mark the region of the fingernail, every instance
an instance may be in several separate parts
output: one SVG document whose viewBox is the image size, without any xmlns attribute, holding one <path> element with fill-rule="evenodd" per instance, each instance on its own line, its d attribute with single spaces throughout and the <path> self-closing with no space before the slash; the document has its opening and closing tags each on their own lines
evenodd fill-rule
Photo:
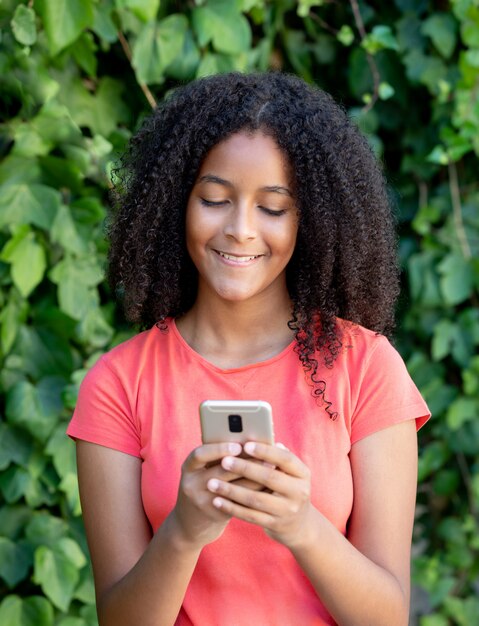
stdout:
<svg viewBox="0 0 479 626">
<path fill-rule="evenodd" d="M 208 489 L 212 491 L 217 491 L 219 487 L 219 481 L 215 479 L 210 479 L 207 484 Z"/>
<path fill-rule="evenodd" d="M 212 502 L 215 507 L 217 508 L 221 508 L 222 506 L 222 500 L 219 498 L 214 498 Z"/>
<path fill-rule="evenodd" d="M 230 469 L 233 467 L 234 461 L 233 459 L 228 457 L 224 457 L 222 461 L 222 466 L 226 469 Z"/>
<path fill-rule="evenodd" d="M 252 454 L 255 452 L 256 448 L 256 444 L 253 442 L 247 442 L 244 447 L 245 451 L 250 454 Z"/>
<path fill-rule="evenodd" d="M 280 443 L 276 443 L 276 446 L 284 450 L 288 450 L 288 449 L 284 444 Z"/>
<path fill-rule="evenodd" d="M 230 443 L 228 446 L 228 450 L 230 454 L 237 455 L 241 453 L 242 449 L 241 445 L 237 443 Z"/>
</svg>

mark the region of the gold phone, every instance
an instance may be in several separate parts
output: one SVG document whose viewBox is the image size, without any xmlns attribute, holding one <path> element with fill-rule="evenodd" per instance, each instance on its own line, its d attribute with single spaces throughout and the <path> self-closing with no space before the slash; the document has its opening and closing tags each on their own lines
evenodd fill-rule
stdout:
<svg viewBox="0 0 479 626">
<path fill-rule="evenodd" d="M 274 435 L 271 405 L 267 402 L 263 401 L 206 400 L 200 404 L 199 408 L 203 443 L 236 442 L 243 444 L 249 441 L 261 442 L 270 444 L 274 444 Z"/>
</svg>

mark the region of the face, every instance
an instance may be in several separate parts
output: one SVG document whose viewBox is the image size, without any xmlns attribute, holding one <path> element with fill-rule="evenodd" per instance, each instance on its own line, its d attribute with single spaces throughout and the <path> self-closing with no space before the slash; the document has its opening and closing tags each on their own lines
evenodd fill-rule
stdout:
<svg viewBox="0 0 479 626">
<path fill-rule="evenodd" d="M 224 300 L 240 302 L 262 295 L 287 295 L 285 269 L 294 251 L 298 226 L 297 210 L 289 177 L 286 159 L 273 139 L 259 132 L 252 134 L 240 132 L 215 146 L 204 159 L 188 201 L 186 215 L 186 240 L 188 252 L 199 273 L 199 286 L 198 297 L 218 297 Z"/>
</svg>

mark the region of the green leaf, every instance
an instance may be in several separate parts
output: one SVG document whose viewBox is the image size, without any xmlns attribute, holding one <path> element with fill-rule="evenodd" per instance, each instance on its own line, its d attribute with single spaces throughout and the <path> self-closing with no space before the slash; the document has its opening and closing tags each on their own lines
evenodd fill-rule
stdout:
<svg viewBox="0 0 479 626">
<path fill-rule="evenodd" d="M 362 41 L 361 45 L 365 50 L 371 54 L 375 54 L 381 50 L 385 49 L 389 49 L 397 51 L 399 50 L 399 45 L 389 26 L 385 25 L 376 25 L 368 35 Z"/>
<path fill-rule="evenodd" d="M 91 289 L 102 281 L 104 276 L 103 272 L 97 263 L 95 259 L 86 258 L 80 259 L 75 259 L 71 257 L 67 257 L 56 265 L 50 273 L 50 277 L 53 282 L 58 285 L 58 296 L 61 310 L 68 314 L 74 319 L 81 320 L 88 312 L 91 308 L 95 308 L 98 304 L 98 294 Z"/>
<path fill-rule="evenodd" d="M 31 478 L 28 472 L 24 468 L 16 466 L 11 466 L 0 475 L 0 490 L 6 502 L 11 503 L 18 501 L 21 497 L 25 495 L 31 481 Z"/>
<path fill-rule="evenodd" d="M 112 18 L 113 4 L 112 0 L 108 0 L 94 5 L 94 16 L 93 31 L 97 34 L 100 39 L 113 44 L 118 38 L 117 28 Z"/>
<path fill-rule="evenodd" d="M 0 623 L 4 626 L 53 626 L 54 620 L 54 614 L 52 605 L 44 597 L 34 596 L 23 599 L 16 595 L 8 595 L 2 602 L 0 606 Z"/>
<path fill-rule="evenodd" d="M 43 378 L 36 386 L 27 381 L 22 381 L 14 385 L 7 393 L 6 408 L 6 416 L 10 423 L 23 428 L 39 440 L 43 441 L 49 436 L 56 424 L 59 414 L 63 407 L 61 399 L 61 394 L 65 381 L 57 377 Z"/>
<path fill-rule="evenodd" d="M 84 33 L 80 38 L 75 41 L 71 48 L 71 52 L 76 62 L 89 76 L 96 77 L 97 69 L 97 59 L 96 54 L 97 47 L 91 33 Z"/>
<path fill-rule="evenodd" d="M 32 515 L 32 519 L 27 525 L 25 533 L 28 540 L 35 547 L 44 545 L 53 547 L 59 539 L 66 536 L 69 530 L 66 521 L 62 519 L 45 512 L 37 512 Z"/>
<path fill-rule="evenodd" d="M 28 506 L 22 505 L 3 505 L 0 508 L 0 527 L 2 531 L 2 535 L 9 538 L 14 541 L 18 539 L 23 532 L 25 526 L 32 516 L 32 513 Z"/>
<path fill-rule="evenodd" d="M 5 261 L 11 264 L 11 273 L 13 281 L 22 296 L 27 297 L 42 280 L 47 266 L 45 250 L 36 240 L 34 234 L 27 225 L 22 225 L 17 230 L 15 234 L 4 247 L 0 255 L 0 259 Z"/>
<path fill-rule="evenodd" d="M 200 62 L 201 56 L 190 29 L 188 29 L 185 34 L 184 44 L 182 50 L 168 67 L 166 73 L 170 76 L 178 80 L 189 80 L 195 77 L 195 73 Z"/>
<path fill-rule="evenodd" d="M 37 0 L 36 5 L 43 20 L 50 50 L 53 56 L 57 55 L 59 52 L 72 43 L 82 34 L 84 30 L 92 26 L 94 17 L 93 12 L 93 0 Z"/>
<path fill-rule="evenodd" d="M 76 463 L 75 448 L 70 439 L 65 434 L 66 427 L 63 423 L 58 426 L 48 441 L 45 452 L 52 457 L 54 466 L 59 476 L 63 478 L 70 474 L 76 475 Z"/>
<path fill-rule="evenodd" d="M 474 281 L 473 271 L 470 263 L 461 255 L 457 253 L 451 253 L 444 258 L 438 266 L 438 269 L 441 275 L 440 286 L 446 302 L 451 305 L 455 305 L 460 303 L 469 298 L 472 292 Z"/>
<path fill-rule="evenodd" d="M 62 205 L 58 211 L 51 228 L 50 235 L 52 241 L 61 245 L 65 250 L 80 255 L 87 253 L 89 249 L 87 242 L 81 237 L 77 229 L 69 207 Z"/>
<path fill-rule="evenodd" d="M 29 224 L 37 226 L 46 230 L 50 228 L 57 211 L 60 206 L 60 192 L 44 185 L 36 184 L 12 184 L 10 185 L 3 185 L 0 189 L 0 229 L 6 226 L 11 226 L 19 224 Z"/>
<path fill-rule="evenodd" d="M 227 0 L 210 0 L 207 5 L 194 9 L 192 17 L 193 25 L 200 47 L 204 47 L 211 41 L 216 51 L 228 54 L 236 54 L 247 51 L 251 45 L 252 34 L 248 21 L 237 9 L 234 2 Z"/>
<path fill-rule="evenodd" d="M 90 93 L 79 79 L 72 80 L 62 91 L 60 97 L 71 113 L 72 118 L 79 127 L 89 127 L 92 133 L 107 137 L 116 129 L 118 125 L 129 120 L 130 110 L 126 107 L 123 94 L 125 84 L 106 75 L 98 81 L 98 86 L 95 94 Z"/>
<path fill-rule="evenodd" d="M 15 340 L 21 324 L 24 323 L 28 314 L 28 305 L 26 301 L 17 295 L 18 293 L 14 288 L 10 292 L 7 303 L 0 313 L 0 322 L 1 326 L 0 337 L 0 342 L 4 356 L 9 353 Z"/>
<path fill-rule="evenodd" d="M 127 8 L 140 19 L 145 22 L 148 22 L 155 19 L 160 5 L 160 0 L 116 0 L 115 4 L 119 8 Z"/>
<path fill-rule="evenodd" d="M 354 39 L 354 33 L 352 29 L 349 25 L 343 24 L 340 29 L 336 36 L 337 40 L 345 46 L 349 46 L 353 43 Z"/>
<path fill-rule="evenodd" d="M 460 397 L 451 404 L 447 413 L 447 425 L 453 430 L 457 430 L 466 422 L 470 420 L 476 419 L 479 414 L 479 404 L 476 399 L 465 397 Z"/>
<path fill-rule="evenodd" d="M 33 449 L 33 443 L 26 433 L 21 430 L 4 423 L 0 422 L 0 471 L 6 469 L 12 461 L 19 465 L 26 465 L 27 461 L 31 454 Z"/>
<path fill-rule="evenodd" d="M 18 365 L 34 380 L 39 380 L 46 377 L 53 376 L 68 377 L 73 368 L 72 348 L 66 339 L 52 329 L 44 327 L 38 324 L 35 328 L 28 326 L 21 326 L 13 351 L 19 361 Z"/>
<path fill-rule="evenodd" d="M 456 46 L 457 32 L 457 22 L 451 14 L 447 13 L 435 13 L 425 20 L 421 28 L 422 33 L 430 37 L 436 49 L 444 58 L 449 59 L 452 55 Z"/>
<path fill-rule="evenodd" d="M 181 54 L 184 44 L 188 23 L 185 15 L 174 14 L 158 22 L 151 22 L 143 28 L 134 45 L 133 50 L 132 64 L 135 69 L 139 83 L 162 83 L 165 69 Z"/>
<path fill-rule="evenodd" d="M 390 98 L 394 95 L 395 91 L 394 89 L 389 83 L 385 82 L 381 82 L 379 85 L 378 94 L 380 99 L 382 100 L 386 100 Z"/>
<path fill-rule="evenodd" d="M 29 552 L 22 546 L 13 542 L 9 539 L 0 536 L 0 576 L 11 589 L 19 582 L 25 578 L 32 562 Z"/>
<path fill-rule="evenodd" d="M 11 24 L 12 29 L 16 40 L 20 43 L 26 46 L 32 46 L 36 41 L 37 37 L 35 19 L 35 12 L 30 8 L 22 4 L 19 4 L 16 9 Z"/>
<path fill-rule="evenodd" d="M 43 591 L 56 607 L 63 611 L 68 610 L 74 591 L 79 580 L 79 569 L 86 564 L 86 558 L 76 542 L 68 538 L 61 538 L 53 547 L 40 546 L 35 550 L 34 563 L 34 574 L 33 579 L 35 583 L 40 585 Z"/>
<path fill-rule="evenodd" d="M 112 339 L 114 332 L 113 328 L 107 322 L 100 308 L 91 308 L 79 323 L 77 332 L 79 340 L 84 344 L 88 344 L 96 348 L 101 348 L 106 346 Z"/>
</svg>

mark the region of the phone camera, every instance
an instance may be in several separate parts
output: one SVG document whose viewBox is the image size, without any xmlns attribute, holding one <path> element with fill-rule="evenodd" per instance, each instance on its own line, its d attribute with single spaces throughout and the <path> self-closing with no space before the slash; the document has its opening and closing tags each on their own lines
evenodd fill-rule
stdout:
<svg viewBox="0 0 479 626">
<path fill-rule="evenodd" d="M 241 415 L 233 414 L 229 415 L 228 416 L 229 428 L 230 432 L 235 433 L 239 433 L 243 431 L 243 428 L 242 419 Z"/>
</svg>

